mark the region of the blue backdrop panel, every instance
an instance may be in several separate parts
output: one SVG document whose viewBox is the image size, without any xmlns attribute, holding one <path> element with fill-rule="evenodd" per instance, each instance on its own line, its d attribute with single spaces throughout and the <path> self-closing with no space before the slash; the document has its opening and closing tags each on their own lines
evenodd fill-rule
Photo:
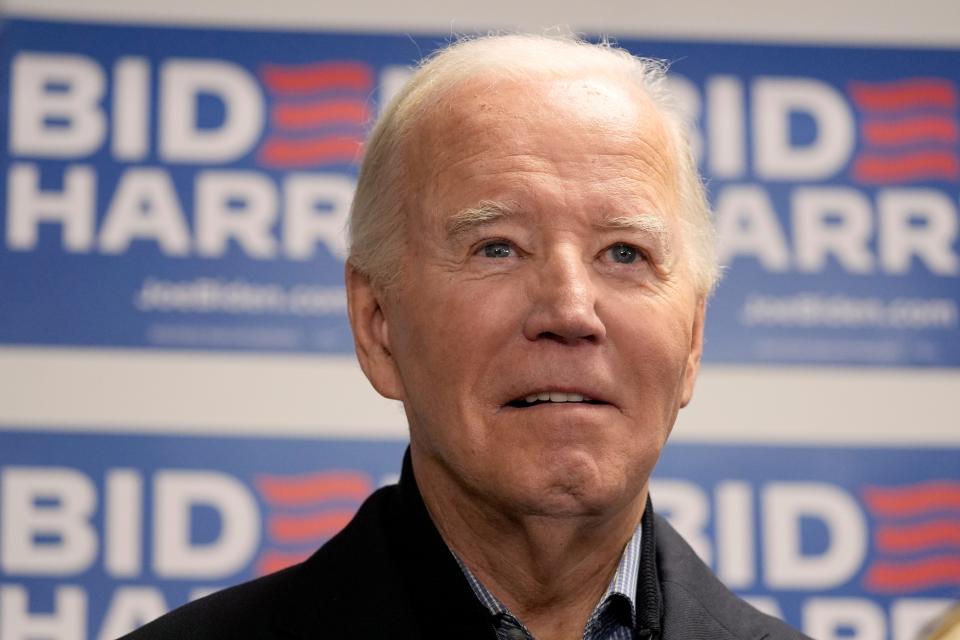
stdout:
<svg viewBox="0 0 960 640">
<path fill-rule="evenodd" d="M 82 592 L 88 638 L 101 637 L 104 628 L 183 603 L 196 592 L 252 578 L 300 559 L 338 530 L 372 489 L 397 477 L 405 444 L 397 441 L 141 436 L 11 432 L 0 434 L 0 529 L 6 537 L 0 550 L 0 589 L 21 589 L 27 594 L 29 615 L 69 615 L 56 594 L 69 586 Z M 960 515 L 959 450 L 698 445 L 679 443 L 670 445 L 654 477 L 653 500 L 742 595 L 763 598 L 790 622 L 800 628 L 828 604 L 852 601 L 871 608 L 884 628 L 891 630 L 900 607 L 956 596 L 960 587 L 956 518 Z M 9 600 L 3 600 L 6 616 L 23 615 Z M 68 561 L 46 567 L 44 558 L 59 554 Z M 153 532 L 156 525 L 175 541 L 162 543 Z"/>
<path fill-rule="evenodd" d="M 383 95 L 391 92 L 406 67 L 444 42 L 444 38 L 94 25 L 7 20 L 0 41 L 0 143 L 8 151 L 0 164 L 0 197 L 5 204 L 0 249 L 1 343 L 14 344 L 288 351 L 346 353 L 351 350 L 342 291 L 343 227 L 363 137 Z M 625 40 L 622 44 L 635 52 L 673 60 L 673 82 L 682 106 L 696 118 L 695 142 L 717 215 L 727 273 L 707 317 L 707 361 L 952 366 L 960 364 L 957 199 L 960 173 L 956 71 L 960 52 L 948 50 L 878 49 Z"/>
</svg>

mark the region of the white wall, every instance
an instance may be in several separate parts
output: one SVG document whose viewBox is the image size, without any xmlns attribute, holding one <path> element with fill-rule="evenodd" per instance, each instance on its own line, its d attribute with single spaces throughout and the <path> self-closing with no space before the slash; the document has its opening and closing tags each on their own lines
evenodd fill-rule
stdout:
<svg viewBox="0 0 960 640">
<path fill-rule="evenodd" d="M 952 0 L 807 0 L 798 3 L 769 0 L 610 0 L 574 1 L 459 0 L 440 2 L 393 2 L 386 0 L 165 0 L 6 0 L 0 5 L 13 14 L 68 18 L 150 21 L 174 23 L 215 24 L 377 31 L 381 30 L 440 33 L 495 29 L 537 30 L 562 24 L 584 32 L 636 36 L 686 37 L 691 38 L 926 45 L 931 46 L 955 46 L 960 44 L 960 3 Z"/>
</svg>

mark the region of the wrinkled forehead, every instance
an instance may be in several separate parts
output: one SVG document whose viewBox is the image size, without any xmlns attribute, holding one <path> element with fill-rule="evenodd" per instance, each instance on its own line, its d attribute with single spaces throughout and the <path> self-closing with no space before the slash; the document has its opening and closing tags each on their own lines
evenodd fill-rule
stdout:
<svg viewBox="0 0 960 640">
<path fill-rule="evenodd" d="M 420 187 L 439 171 L 458 159 L 479 156 L 488 151 L 502 152 L 507 147 L 521 155 L 525 146 L 551 145 L 560 152 L 575 156 L 595 140 L 598 133 L 608 137 L 611 153 L 658 156 L 666 182 L 673 183 L 676 170 L 675 155 L 663 116 L 651 98 L 633 81 L 608 75 L 538 76 L 505 78 L 489 73 L 461 81 L 432 99 L 414 120 L 405 153 L 411 177 Z"/>
</svg>

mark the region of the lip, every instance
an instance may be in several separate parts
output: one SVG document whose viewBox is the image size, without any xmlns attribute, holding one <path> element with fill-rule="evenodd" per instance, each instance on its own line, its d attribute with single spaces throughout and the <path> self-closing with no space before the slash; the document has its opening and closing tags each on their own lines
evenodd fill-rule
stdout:
<svg viewBox="0 0 960 640">
<path fill-rule="evenodd" d="M 615 406 L 604 393 L 594 388 L 576 385 L 564 385 L 543 385 L 532 387 L 511 396 L 509 400 L 502 404 L 503 409 L 525 409 L 549 406 L 561 407 L 610 406 Z M 544 402 L 540 404 L 522 405 L 526 397 L 547 392 L 556 392 L 579 395 L 585 398 L 589 398 L 591 402 L 571 402 L 557 403 Z"/>
</svg>

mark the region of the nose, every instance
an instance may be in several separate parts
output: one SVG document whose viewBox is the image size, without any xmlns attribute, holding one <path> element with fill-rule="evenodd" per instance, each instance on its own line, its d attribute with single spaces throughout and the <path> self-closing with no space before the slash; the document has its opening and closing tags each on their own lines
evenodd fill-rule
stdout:
<svg viewBox="0 0 960 640">
<path fill-rule="evenodd" d="M 546 339 L 568 344 L 574 344 L 585 341 L 594 342 L 602 340 L 606 334 L 605 326 L 597 312 L 598 292 L 590 267 L 575 250 L 564 251 L 559 250 L 546 257 L 538 267 L 531 286 L 530 296 L 533 303 L 524 325 L 524 336 L 530 340 Z"/>
</svg>

